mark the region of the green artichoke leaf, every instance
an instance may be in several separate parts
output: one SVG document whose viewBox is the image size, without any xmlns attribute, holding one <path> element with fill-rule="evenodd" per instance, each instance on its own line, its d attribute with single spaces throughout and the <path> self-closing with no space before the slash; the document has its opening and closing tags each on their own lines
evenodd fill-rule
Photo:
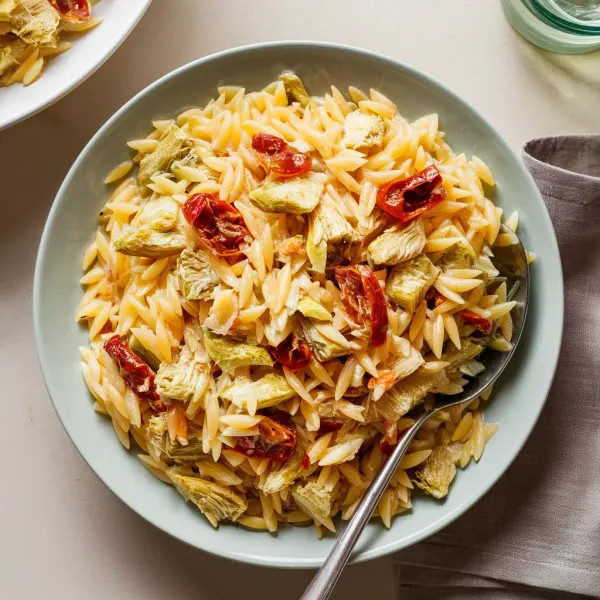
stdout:
<svg viewBox="0 0 600 600">
<path fill-rule="evenodd" d="M 324 192 L 324 186 L 322 182 L 309 179 L 305 177 L 296 177 L 283 180 L 275 180 L 268 182 L 252 191 L 249 196 L 254 205 L 266 212 L 277 213 L 285 213 L 298 215 L 312 212 L 318 204 Z"/>
<path fill-rule="evenodd" d="M 257 381 L 253 381 L 249 378 L 241 377 L 236 378 L 233 384 L 221 391 L 220 397 L 229 401 L 241 408 L 246 408 L 248 399 L 252 398 L 256 399 L 257 408 L 261 409 L 273 406 L 293 397 L 296 393 L 291 387 L 283 376 L 273 373 L 266 375 Z"/>
<path fill-rule="evenodd" d="M 416 219 L 405 226 L 395 225 L 385 231 L 374 239 L 369 245 L 367 251 L 367 257 L 370 263 L 377 265 L 394 265 L 415 258 L 421 254 L 425 245 L 426 237 L 422 219 Z"/>
<path fill-rule="evenodd" d="M 146 185 L 151 182 L 151 177 L 159 173 L 168 171 L 174 161 L 183 159 L 189 153 L 192 148 L 192 143 L 181 129 L 174 124 L 172 124 L 167 127 L 154 151 L 145 155 L 140 162 L 138 178 L 141 185 Z"/>
<path fill-rule="evenodd" d="M 389 276 L 386 286 L 386 291 L 388 298 L 409 312 L 414 312 L 437 277 L 439 273 L 439 269 L 435 267 L 428 257 L 421 253 L 420 255 L 408 261 L 396 265 L 392 270 Z"/>
<path fill-rule="evenodd" d="M 173 469 L 169 469 L 167 473 L 177 491 L 188 501 L 193 502 L 207 518 L 215 528 L 221 520 L 236 521 L 246 510 L 248 506 L 245 497 L 222 485 L 195 477 L 182 475 Z"/>
<path fill-rule="evenodd" d="M 145 225 L 124 234 L 115 243 L 115 250 L 125 255 L 158 258 L 176 255 L 188 246 L 188 241 L 185 235 L 175 232 L 169 232 L 165 233 L 157 231 L 151 227 Z"/>
<path fill-rule="evenodd" d="M 162 363 L 156 375 L 155 382 L 157 392 L 164 397 L 178 400 L 185 403 L 190 402 L 196 404 L 202 399 L 209 385 L 211 368 L 210 364 L 199 362 L 185 345 L 176 361 L 170 364 Z"/>
<path fill-rule="evenodd" d="M 460 458 L 463 444 L 455 442 L 448 445 L 436 447 L 425 461 L 418 466 L 412 479 L 414 483 L 428 494 L 438 499 L 442 499 L 448 494 L 449 488 L 456 474 L 456 464 Z"/>
<path fill-rule="evenodd" d="M 211 265 L 205 252 L 199 251 L 194 251 L 188 248 L 179 255 L 177 265 L 177 275 L 181 292 L 186 300 L 206 300 L 212 298 L 212 294 L 214 289 L 218 284 L 220 280 L 219 276 Z"/>
<path fill-rule="evenodd" d="M 227 372 L 239 367 L 248 366 L 273 366 L 274 362 L 266 348 L 249 344 L 230 336 L 222 336 L 215 333 L 205 327 L 204 334 L 205 347 L 211 359 L 225 372 Z"/>
<path fill-rule="evenodd" d="M 281 74 L 279 78 L 283 83 L 289 102 L 298 102 L 304 109 L 310 101 L 310 97 L 301 79 L 296 74 L 291 71 L 286 71 Z"/>
</svg>

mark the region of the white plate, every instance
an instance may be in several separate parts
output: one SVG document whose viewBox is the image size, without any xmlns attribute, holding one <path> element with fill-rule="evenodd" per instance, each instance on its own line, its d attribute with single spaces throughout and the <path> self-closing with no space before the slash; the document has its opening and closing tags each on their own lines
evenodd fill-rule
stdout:
<svg viewBox="0 0 600 600">
<path fill-rule="evenodd" d="M 103 0 L 93 7 L 93 15 L 102 17 L 103 22 L 95 28 L 76 37 L 73 48 L 48 62 L 38 80 L 29 86 L 18 84 L 5 88 L 0 88 L 0 131 L 39 112 L 60 99 L 84 81 L 104 63 L 126 39 L 148 8 L 153 0 Z"/>
<path fill-rule="evenodd" d="M 559 356 L 563 318 L 563 296 L 561 263 L 553 227 L 543 201 L 529 173 L 500 136 L 476 111 L 446 88 L 411 67 L 372 52 L 321 42 L 280 42 L 240 48 L 205 57 L 168 74 L 133 98 L 100 129 L 78 158 L 61 187 L 46 224 L 36 266 L 33 300 L 36 339 L 44 378 L 60 419 L 81 454 L 107 486 L 136 512 L 161 529 L 197 548 L 236 560 L 268 566 L 307 568 L 319 567 L 337 539 L 332 534 L 319 541 L 310 527 L 281 527 L 276 535 L 251 531 L 225 522 L 215 530 L 191 503 L 186 504 L 173 487 L 162 484 L 137 460 L 135 447 L 127 453 L 114 434 L 111 423 L 92 409 L 93 400 L 82 377 L 77 346 L 88 346 L 88 331 L 75 322 L 74 314 L 81 299 L 81 257 L 94 236 L 98 213 L 111 191 L 102 182 L 108 170 L 132 155 L 126 141 L 144 136 L 152 119 L 170 117 L 214 96 L 216 87 L 225 83 L 243 86 L 248 92 L 262 89 L 285 69 L 295 70 L 313 94 L 322 95 L 334 84 L 341 90 L 352 84 L 364 90 L 374 86 L 401 106 L 403 115 L 412 120 L 437 111 L 448 140 L 456 152 L 476 153 L 491 167 L 497 183 L 494 200 L 507 214 L 519 209 L 519 239 L 540 257 L 531 268 L 531 297 L 524 335 L 485 412 L 487 421 L 501 424 L 479 462 L 459 472 L 445 501 L 414 494 L 415 511 L 396 518 L 388 531 L 378 519 L 370 522 L 360 538 L 352 559 L 366 560 L 405 548 L 440 530 L 472 506 L 496 482 L 512 462 L 530 434 L 544 404 Z"/>
</svg>

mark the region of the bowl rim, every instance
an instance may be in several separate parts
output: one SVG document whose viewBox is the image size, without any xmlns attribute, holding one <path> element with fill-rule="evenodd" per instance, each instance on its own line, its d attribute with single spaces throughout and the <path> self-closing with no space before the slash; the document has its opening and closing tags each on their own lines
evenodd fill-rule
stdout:
<svg viewBox="0 0 600 600">
<path fill-rule="evenodd" d="M 98 55 L 85 73 L 62 86 L 57 86 L 54 91 L 36 104 L 21 109 L 17 109 L 12 117 L 0 118 L 0 131 L 7 129 L 43 111 L 63 98 L 93 75 L 124 43 L 147 11 L 153 0 L 138 0 L 140 4 L 137 14 L 118 39 L 112 46 L 108 46 L 105 50 Z"/>
<path fill-rule="evenodd" d="M 548 348 L 548 354 L 551 358 L 547 364 L 551 375 L 541 387 L 540 401 L 536 413 L 522 439 L 506 453 L 507 459 L 505 464 L 489 484 L 485 484 L 478 494 L 468 497 L 449 513 L 418 531 L 388 543 L 375 546 L 353 556 L 350 562 L 357 563 L 384 556 L 422 541 L 449 525 L 482 498 L 502 476 L 514 461 L 529 438 L 545 404 L 556 372 L 561 344 L 564 320 L 564 289 L 562 267 L 557 239 L 548 211 L 532 176 L 501 134 L 474 108 L 444 84 L 418 69 L 384 54 L 353 46 L 329 42 L 305 40 L 287 40 L 252 44 L 231 48 L 202 57 L 179 67 L 161 77 L 139 92 L 110 117 L 85 146 L 73 164 L 58 191 L 45 223 L 36 260 L 33 287 L 33 316 L 36 347 L 45 385 L 55 410 L 67 434 L 90 468 L 108 488 L 131 509 L 151 524 L 178 540 L 208 553 L 238 562 L 268 567 L 289 568 L 319 568 L 322 563 L 319 559 L 282 557 L 257 555 L 220 549 L 203 544 L 201 539 L 193 542 L 154 522 L 151 516 L 141 512 L 136 508 L 98 474 L 83 445 L 77 443 L 69 430 L 54 399 L 53 391 L 58 395 L 58 390 L 52 390 L 51 367 L 45 356 L 41 332 L 43 309 L 41 293 L 41 280 L 48 242 L 65 193 L 70 186 L 86 156 L 99 140 L 129 109 L 145 96 L 186 71 L 222 58 L 275 47 L 298 48 L 309 47 L 340 51 L 389 63 L 430 86 L 436 87 L 478 118 L 493 132 L 500 145 L 516 158 L 522 176 L 528 180 L 537 194 L 546 230 L 550 232 L 549 243 L 558 258 L 558 275 L 553 292 L 558 296 L 556 332 L 552 347 Z"/>
</svg>

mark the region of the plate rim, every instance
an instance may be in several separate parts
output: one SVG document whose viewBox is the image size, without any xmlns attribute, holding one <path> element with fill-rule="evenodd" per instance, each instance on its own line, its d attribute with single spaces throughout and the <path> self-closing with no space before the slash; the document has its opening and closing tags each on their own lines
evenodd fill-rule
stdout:
<svg viewBox="0 0 600 600">
<path fill-rule="evenodd" d="M 110 47 L 95 60 L 90 68 L 85 74 L 62 87 L 57 87 L 56 91 L 50 94 L 42 101 L 37 105 L 32 106 L 16 112 L 15 116 L 2 119 L 0 114 L 0 131 L 5 130 L 32 117 L 48 108 L 66 96 L 93 75 L 124 43 L 145 14 L 150 6 L 153 0 L 139 0 L 140 4 L 140 9 L 130 24 L 123 32 L 117 43 Z M 98 24 L 101 28 L 102 23 Z"/>
<path fill-rule="evenodd" d="M 266 567 L 285 568 L 318 568 L 323 562 L 319 559 L 257 555 L 208 547 L 181 537 L 167 528 L 154 522 L 153 517 L 126 500 L 98 474 L 84 450 L 75 441 L 68 428 L 55 401 L 51 388 L 50 367 L 44 354 L 41 332 L 42 313 L 41 280 L 44 261 L 51 231 L 65 192 L 75 177 L 81 163 L 100 138 L 135 104 L 143 97 L 185 71 L 224 57 L 277 47 L 313 47 L 340 51 L 387 62 L 433 87 L 437 87 L 477 117 L 492 131 L 503 148 L 515 158 L 522 175 L 528 179 L 538 198 L 546 228 L 550 233 L 549 243 L 558 260 L 557 280 L 553 292 L 561 299 L 557 304 L 557 326 L 553 347 L 548 350 L 552 360 L 547 363 L 551 374 L 543 386 L 537 411 L 521 441 L 508 452 L 509 459 L 494 479 L 483 487 L 477 496 L 468 497 L 453 510 L 418 531 L 388 543 L 373 547 L 353 556 L 350 563 L 358 563 L 388 555 L 426 539 L 450 524 L 475 504 L 497 483 L 514 461 L 531 435 L 544 407 L 556 373 L 561 345 L 564 322 L 564 288 L 563 273 L 557 238 L 546 206 L 533 178 L 523 163 L 496 128 L 476 109 L 447 86 L 421 70 L 387 55 L 358 47 L 339 43 L 305 40 L 288 40 L 250 44 L 223 50 L 189 62 L 164 75 L 136 94 L 111 116 L 86 144 L 69 170 L 55 197 L 44 227 L 36 259 L 33 287 L 33 317 L 36 348 L 45 385 L 55 410 L 69 438 L 88 465 L 103 483 L 109 489 L 126 505 L 152 525 L 174 538 L 202 551 L 238 562 Z"/>
</svg>

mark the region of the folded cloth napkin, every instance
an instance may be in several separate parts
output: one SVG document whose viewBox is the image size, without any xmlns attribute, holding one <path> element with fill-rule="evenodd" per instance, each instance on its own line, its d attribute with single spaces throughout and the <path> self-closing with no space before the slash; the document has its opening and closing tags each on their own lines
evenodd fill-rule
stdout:
<svg viewBox="0 0 600 600">
<path fill-rule="evenodd" d="M 532 140 L 523 146 L 522 155 L 543 196 L 552 219 L 559 243 L 565 282 L 565 327 L 557 374 L 545 407 L 528 443 L 504 476 L 471 510 L 438 534 L 396 555 L 399 572 L 400 598 L 408 600 L 445 599 L 453 600 L 506 598 L 513 599 L 600 597 L 600 136 L 559 136 Z"/>
</svg>

